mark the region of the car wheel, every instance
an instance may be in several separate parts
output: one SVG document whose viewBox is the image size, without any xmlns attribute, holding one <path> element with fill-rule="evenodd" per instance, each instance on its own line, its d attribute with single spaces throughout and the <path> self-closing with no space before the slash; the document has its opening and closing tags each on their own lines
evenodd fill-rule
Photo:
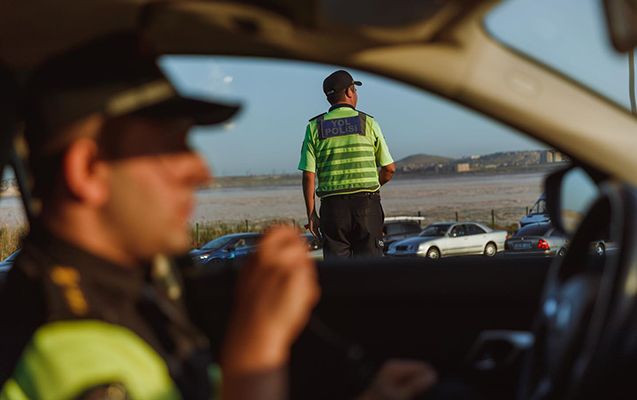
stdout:
<svg viewBox="0 0 637 400">
<path fill-rule="evenodd" d="M 439 249 L 433 247 L 429 249 L 426 254 L 427 258 L 431 259 L 436 260 L 440 258 L 440 253 Z"/>
<path fill-rule="evenodd" d="M 603 243 L 599 242 L 595 244 L 594 250 L 594 254 L 598 256 L 604 256 L 605 254 L 605 247 Z"/>
<path fill-rule="evenodd" d="M 497 248 L 495 244 L 491 242 L 490 242 L 485 246 L 484 253 L 482 253 L 486 256 L 491 257 L 495 256 L 497 253 Z"/>
</svg>

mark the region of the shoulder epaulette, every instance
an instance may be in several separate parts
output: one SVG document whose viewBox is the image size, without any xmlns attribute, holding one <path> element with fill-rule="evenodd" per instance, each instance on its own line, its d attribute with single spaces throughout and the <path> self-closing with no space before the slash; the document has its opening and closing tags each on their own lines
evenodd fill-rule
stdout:
<svg viewBox="0 0 637 400">
<path fill-rule="evenodd" d="M 315 116 L 308 120 L 311 121 L 312 121 L 326 114 L 325 112 L 320 114 L 319 114 Z"/>
<path fill-rule="evenodd" d="M 358 110 L 355 110 L 361 114 L 363 114 L 367 116 L 368 117 L 374 118 L 373 116 L 362 111 Z"/>
</svg>

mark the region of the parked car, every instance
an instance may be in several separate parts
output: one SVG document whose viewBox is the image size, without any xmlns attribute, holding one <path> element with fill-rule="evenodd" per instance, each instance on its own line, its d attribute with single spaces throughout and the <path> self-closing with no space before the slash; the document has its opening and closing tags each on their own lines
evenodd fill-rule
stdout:
<svg viewBox="0 0 637 400">
<path fill-rule="evenodd" d="M 316 238 L 310 233 L 305 233 L 301 235 L 306 239 L 308 243 L 308 247 L 310 251 L 310 252 L 322 249 L 322 245 L 321 240 Z"/>
<path fill-rule="evenodd" d="M 546 198 L 544 192 L 539 197 L 526 215 L 520 219 L 519 224 L 521 228 L 525 226 L 530 224 L 543 223 L 550 223 L 550 218 L 546 206 Z"/>
<path fill-rule="evenodd" d="M 190 255 L 198 261 L 203 264 L 211 262 L 217 262 L 244 257 L 248 255 L 255 250 L 257 242 L 261 235 L 260 233 L 237 233 L 225 235 L 208 242 L 199 248 L 191 251 Z"/>
<path fill-rule="evenodd" d="M 429 225 L 416 237 L 410 238 L 396 242 L 389 247 L 387 254 L 391 256 L 419 256 L 434 259 L 447 256 L 458 255 L 484 254 L 486 256 L 494 256 L 500 251 L 504 250 L 504 245 L 507 235 L 507 231 L 494 230 L 482 224 L 474 222 L 467 222 L 455 223 L 448 222 Z"/>
<path fill-rule="evenodd" d="M 312 258 L 318 261 L 323 259 L 323 250 L 322 240 L 316 238 L 310 233 L 303 233 L 302 235 L 308 242 L 308 247 L 310 254 Z"/>
<path fill-rule="evenodd" d="M 422 230 L 422 222 L 425 217 L 401 216 L 397 216 L 395 217 L 386 217 L 384 220 L 383 233 L 384 251 L 387 252 L 391 244 L 397 241 L 418 235 Z"/>
<path fill-rule="evenodd" d="M 520 229 L 505 242 L 505 252 L 510 255 L 516 255 L 561 256 L 565 255 L 568 243 L 567 237 L 557 229 L 555 229 L 551 223 L 544 222 L 542 223 L 534 223 L 526 225 Z"/>
</svg>

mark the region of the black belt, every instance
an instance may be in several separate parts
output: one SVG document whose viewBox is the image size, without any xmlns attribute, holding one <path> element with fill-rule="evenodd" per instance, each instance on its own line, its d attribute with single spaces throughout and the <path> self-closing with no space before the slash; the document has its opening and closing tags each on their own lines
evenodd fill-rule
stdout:
<svg viewBox="0 0 637 400">
<path fill-rule="evenodd" d="M 331 199 L 344 199 L 355 198 L 370 197 L 370 198 L 374 197 L 378 197 L 380 196 L 380 192 L 378 191 L 374 191 L 376 192 L 359 192 L 350 194 L 346 194 L 332 195 L 321 199 L 322 202 L 324 202 Z"/>
</svg>

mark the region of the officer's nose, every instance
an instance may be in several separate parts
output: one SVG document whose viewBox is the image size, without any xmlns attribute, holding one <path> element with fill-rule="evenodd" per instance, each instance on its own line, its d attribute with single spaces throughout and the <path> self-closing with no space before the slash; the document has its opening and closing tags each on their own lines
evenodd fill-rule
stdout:
<svg viewBox="0 0 637 400">
<path fill-rule="evenodd" d="M 212 175 L 206 162 L 198 153 L 191 151 L 187 151 L 174 154 L 169 156 L 170 160 L 166 159 L 165 166 L 168 173 L 179 183 L 191 187 L 203 186 L 212 182 Z"/>
<path fill-rule="evenodd" d="M 192 151 L 189 155 L 189 163 L 188 171 L 190 171 L 186 173 L 186 180 L 190 185 L 195 186 L 201 186 L 212 183 L 213 177 L 211 173 L 210 169 L 207 163 L 204 159 L 200 154 Z"/>
</svg>

